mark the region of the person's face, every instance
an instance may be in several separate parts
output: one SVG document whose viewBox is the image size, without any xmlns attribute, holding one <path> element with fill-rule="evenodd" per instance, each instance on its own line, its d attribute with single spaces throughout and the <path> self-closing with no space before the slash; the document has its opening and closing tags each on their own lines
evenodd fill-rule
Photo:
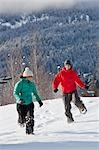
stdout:
<svg viewBox="0 0 99 150">
<path fill-rule="evenodd" d="M 33 79 L 33 77 L 31 76 L 27 76 L 29 77 L 25 77 L 29 80 L 32 81 Z"/>
<path fill-rule="evenodd" d="M 66 63 L 65 68 L 66 70 L 70 70 L 71 69 L 71 65 L 67 64 Z"/>
</svg>

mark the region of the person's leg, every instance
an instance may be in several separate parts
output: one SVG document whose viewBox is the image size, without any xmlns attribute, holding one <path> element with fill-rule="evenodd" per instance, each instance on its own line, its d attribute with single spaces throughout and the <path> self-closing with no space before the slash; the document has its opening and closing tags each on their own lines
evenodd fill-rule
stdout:
<svg viewBox="0 0 99 150">
<path fill-rule="evenodd" d="M 77 91 L 74 91 L 73 93 L 75 98 L 74 101 L 74 103 L 77 107 L 81 113 L 85 114 L 87 111 L 87 110 L 84 104 L 81 100 L 79 96 L 78 95 Z"/>
<path fill-rule="evenodd" d="M 32 103 L 27 106 L 27 110 L 26 123 L 26 134 L 33 134 L 34 128 L 34 104 Z"/>
<path fill-rule="evenodd" d="M 65 110 L 65 114 L 67 118 L 67 122 L 69 123 L 74 121 L 71 111 L 71 103 L 72 97 L 72 93 L 64 93 L 63 98 Z"/>
<path fill-rule="evenodd" d="M 21 125 L 25 123 L 25 119 L 26 113 L 25 106 L 23 105 L 17 104 L 17 108 L 18 116 L 18 123 Z"/>
</svg>

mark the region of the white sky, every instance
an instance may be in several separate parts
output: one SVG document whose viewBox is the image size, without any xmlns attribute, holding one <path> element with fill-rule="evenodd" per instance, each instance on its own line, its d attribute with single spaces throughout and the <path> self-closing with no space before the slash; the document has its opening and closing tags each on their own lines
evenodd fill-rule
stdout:
<svg viewBox="0 0 99 150">
<path fill-rule="evenodd" d="M 18 12 L 29 11 L 33 10 L 37 9 L 36 10 L 44 8 L 49 6 L 62 7 L 69 7 L 73 5 L 77 2 L 82 1 L 93 1 L 91 0 L 0 0 L 0 13 L 5 12 Z"/>
</svg>

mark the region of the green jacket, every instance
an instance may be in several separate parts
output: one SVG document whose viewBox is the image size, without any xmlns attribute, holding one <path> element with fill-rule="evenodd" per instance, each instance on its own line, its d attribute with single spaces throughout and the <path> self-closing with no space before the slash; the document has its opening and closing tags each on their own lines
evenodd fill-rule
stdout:
<svg viewBox="0 0 99 150">
<path fill-rule="evenodd" d="M 39 102 L 41 99 L 38 94 L 36 88 L 35 84 L 34 83 L 30 81 L 25 78 L 22 78 L 21 80 L 16 83 L 14 89 L 13 94 L 16 100 L 16 102 L 17 104 L 20 99 L 21 99 L 25 105 L 27 105 L 31 103 L 32 103 L 33 99 L 33 94 L 36 98 L 36 102 L 37 100 Z"/>
</svg>

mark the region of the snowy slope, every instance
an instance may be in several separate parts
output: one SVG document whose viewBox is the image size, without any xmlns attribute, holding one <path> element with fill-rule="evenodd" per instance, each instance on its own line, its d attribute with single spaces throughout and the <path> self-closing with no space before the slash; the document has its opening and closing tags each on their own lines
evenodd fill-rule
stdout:
<svg viewBox="0 0 99 150">
<path fill-rule="evenodd" d="M 95 98 L 84 98 L 86 97 L 82 98 L 88 109 L 88 111 L 86 115 L 82 115 L 80 114 L 78 109 L 73 105 L 72 111 L 74 115 L 75 122 L 71 124 L 67 124 L 65 115 L 64 114 L 64 108 L 63 104 L 62 99 L 59 99 L 44 101 L 44 106 L 40 109 L 38 103 L 35 102 L 35 135 L 25 135 L 25 129 L 21 127 L 18 126 L 17 122 L 17 118 L 16 105 L 1 106 L 0 109 L 0 150 L 40 150 L 48 150 L 55 150 L 53 149 L 62 150 L 98 150 L 99 148 L 99 97 Z"/>
</svg>

